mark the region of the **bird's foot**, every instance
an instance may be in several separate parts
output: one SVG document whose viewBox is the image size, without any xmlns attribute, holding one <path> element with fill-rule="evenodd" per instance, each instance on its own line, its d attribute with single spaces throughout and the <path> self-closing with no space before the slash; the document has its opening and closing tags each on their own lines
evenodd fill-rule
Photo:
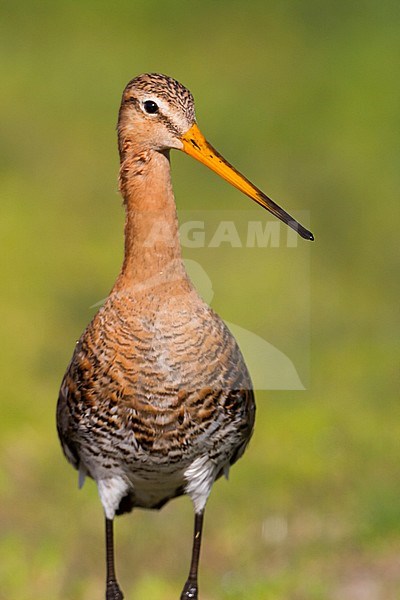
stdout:
<svg viewBox="0 0 400 600">
<path fill-rule="evenodd" d="M 123 600 L 124 597 L 122 592 L 120 589 L 116 580 L 109 580 L 107 581 L 106 592 L 106 600 Z"/>
<path fill-rule="evenodd" d="M 180 600 L 198 600 L 198 587 L 197 582 L 189 580 L 186 583 L 180 597 Z"/>
</svg>

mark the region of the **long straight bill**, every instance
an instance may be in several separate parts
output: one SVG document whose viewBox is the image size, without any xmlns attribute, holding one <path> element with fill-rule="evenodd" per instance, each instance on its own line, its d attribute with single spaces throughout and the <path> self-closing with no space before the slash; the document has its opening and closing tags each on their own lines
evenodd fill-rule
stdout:
<svg viewBox="0 0 400 600">
<path fill-rule="evenodd" d="M 195 123 L 181 138 L 183 145 L 183 151 L 204 164 L 215 172 L 231 184 L 255 201 L 297 232 L 303 238 L 309 240 L 314 240 L 313 234 L 296 221 L 292 216 L 285 211 L 270 198 L 267 196 L 240 173 L 213 148 L 207 141 Z"/>
</svg>

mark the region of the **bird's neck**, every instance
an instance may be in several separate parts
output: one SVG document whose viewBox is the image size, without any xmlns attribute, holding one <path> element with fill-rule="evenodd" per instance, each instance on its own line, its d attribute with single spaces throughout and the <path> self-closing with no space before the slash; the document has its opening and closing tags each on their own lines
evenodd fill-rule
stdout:
<svg viewBox="0 0 400 600">
<path fill-rule="evenodd" d="M 114 289 L 144 288 L 150 290 L 163 288 L 173 285 L 188 285 L 187 276 L 181 258 L 176 209 L 170 174 L 169 154 L 152 151 L 131 154 L 122 154 L 119 180 L 121 193 L 123 197 L 126 211 L 125 234 L 125 250 L 123 266 Z"/>
</svg>

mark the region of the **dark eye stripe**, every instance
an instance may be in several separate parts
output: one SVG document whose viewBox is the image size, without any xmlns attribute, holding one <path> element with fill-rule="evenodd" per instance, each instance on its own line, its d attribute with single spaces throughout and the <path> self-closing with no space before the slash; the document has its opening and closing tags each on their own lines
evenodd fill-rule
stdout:
<svg viewBox="0 0 400 600">
<path fill-rule="evenodd" d="M 148 100 L 146 101 L 145 101 L 143 105 L 146 112 L 150 114 L 154 114 L 158 112 L 159 108 L 157 104 L 154 101 Z"/>
</svg>

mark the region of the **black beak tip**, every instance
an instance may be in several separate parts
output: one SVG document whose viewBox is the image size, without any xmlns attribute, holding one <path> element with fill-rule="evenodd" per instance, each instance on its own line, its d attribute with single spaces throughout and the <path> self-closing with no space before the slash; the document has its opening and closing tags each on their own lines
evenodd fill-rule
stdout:
<svg viewBox="0 0 400 600">
<path fill-rule="evenodd" d="M 304 227 L 300 225 L 300 227 L 296 222 L 296 226 L 294 227 L 293 227 L 302 238 L 310 241 L 314 241 L 314 237 L 312 233 L 308 230 L 304 228 Z"/>
</svg>

